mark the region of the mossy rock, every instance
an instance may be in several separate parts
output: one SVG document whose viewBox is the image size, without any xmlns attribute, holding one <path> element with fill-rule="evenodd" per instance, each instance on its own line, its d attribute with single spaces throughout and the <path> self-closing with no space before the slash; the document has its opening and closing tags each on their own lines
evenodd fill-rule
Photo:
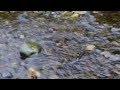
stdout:
<svg viewBox="0 0 120 90">
<path fill-rule="evenodd" d="M 109 36 L 107 39 L 110 41 L 119 41 L 120 40 L 120 36 Z"/>
<path fill-rule="evenodd" d="M 96 14 L 92 14 L 95 16 L 96 20 L 97 21 L 101 23 L 105 23 L 109 25 L 109 26 L 120 27 L 120 11 L 98 11 L 100 12 Z"/>
<path fill-rule="evenodd" d="M 41 45 L 40 45 L 34 41 L 30 41 L 23 43 L 20 47 L 20 51 L 21 59 L 26 59 L 26 58 L 31 56 L 31 55 L 40 53 L 42 49 Z"/>
<path fill-rule="evenodd" d="M 61 18 L 71 20 L 76 20 L 81 16 L 79 12 L 77 11 L 66 11 L 61 14 Z"/>
<path fill-rule="evenodd" d="M 19 12 L 11 13 L 7 11 L 3 12 L 0 12 L 0 18 L 10 20 L 15 20 L 16 18 L 19 14 Z"/>
</svg>

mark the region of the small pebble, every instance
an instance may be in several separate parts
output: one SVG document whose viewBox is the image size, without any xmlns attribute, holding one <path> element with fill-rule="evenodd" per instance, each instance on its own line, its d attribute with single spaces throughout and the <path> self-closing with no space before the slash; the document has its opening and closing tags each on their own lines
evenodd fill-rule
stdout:
<svg viewBox="0 0 120 90">
<path fill-rule="evenodd" d="M 91 51 L 95 49 L 95 45 L 87 45 L 86 48 L 86 50 Z"/>
</svg>

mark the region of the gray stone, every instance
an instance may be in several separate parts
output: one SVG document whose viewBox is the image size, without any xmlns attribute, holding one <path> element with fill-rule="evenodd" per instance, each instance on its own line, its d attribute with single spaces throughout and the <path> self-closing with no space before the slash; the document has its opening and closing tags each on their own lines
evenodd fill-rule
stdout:
<svg viewBox="0 0 120 90">
<path fill-rule="evenodd" d="M 33 41 L 31 41 L 23 43 L 20 47 L 20 52 L 21 56 L 29 57 L 30 56 L 34 54 L 39 54 L 37 53 L 41 52 L 42 48 L 40 45 Z"/>
</svg>

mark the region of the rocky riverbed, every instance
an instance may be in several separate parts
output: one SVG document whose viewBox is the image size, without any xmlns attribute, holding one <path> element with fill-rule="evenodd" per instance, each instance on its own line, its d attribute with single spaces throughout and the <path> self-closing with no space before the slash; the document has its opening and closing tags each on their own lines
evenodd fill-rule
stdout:
<svg viewBox="0 0 120 90">
<path fill-rule="evenodd" d="M 79 11 L 74 11 L 70 12 L 66 11 L 29 11 L 13 12 L 15 11 L 10 12 L 4 11 L 6 12 L 0 12 L 0 78 L 3 79 L 119 79 L 120 77 L 120 28 L 116 27 L 118 25 L 119 27 L 118 21 L 113 23 L 107 24 L 107 22 L 103 22 L 97 17 L 106 17 L 107 12 L 101 12 Z"/>
</svg>

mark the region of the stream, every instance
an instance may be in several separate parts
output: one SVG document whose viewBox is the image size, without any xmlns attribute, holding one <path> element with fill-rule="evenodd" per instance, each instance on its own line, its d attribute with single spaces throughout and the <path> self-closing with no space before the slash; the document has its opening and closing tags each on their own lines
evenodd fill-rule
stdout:
<svg viewBox="0 0 120 90">
<path fill-rule="evenodd" d="M 28 76 L 29 68 L 34 68 L 38 73 L 39 71 L 39 77 L 36 78 L 39 79 L 119 79 L 120 77 L 120 28 L 118 27 L 113 27 L 117 25 L 119 26 L 118 21 L 114 26 L 110 26 L 111 22 L 110 25 L 100 21 L 100 22 L 96 21 L 97 17 L 95 17 L 98 13 L 98 12 L 93 14 L 93 12 L 87 11 L 75 20 L 69 20 L 69 18 L 61 18 L 60 15 L 65 11 L 41 11 L 31 12 L 33 11 L 10 12 L 4 11 L 6 12 L 0 12 L 0 68 L 0 79 L 32 79 L 33 77 Z M 20 51 L 19 49 L 24 42 L 29 41 L 29 40 L 33 40 L 37 42 L 43 48 L 41 52 L 24 59 L 21 58 Z M 95 47 L 94 49 L 90 50 L 86 50 L 85 47 L 90 46 L 90 45 Z M 99 13 L 99 15 L 101 15 L 101 13 Z"/>
</svg>

